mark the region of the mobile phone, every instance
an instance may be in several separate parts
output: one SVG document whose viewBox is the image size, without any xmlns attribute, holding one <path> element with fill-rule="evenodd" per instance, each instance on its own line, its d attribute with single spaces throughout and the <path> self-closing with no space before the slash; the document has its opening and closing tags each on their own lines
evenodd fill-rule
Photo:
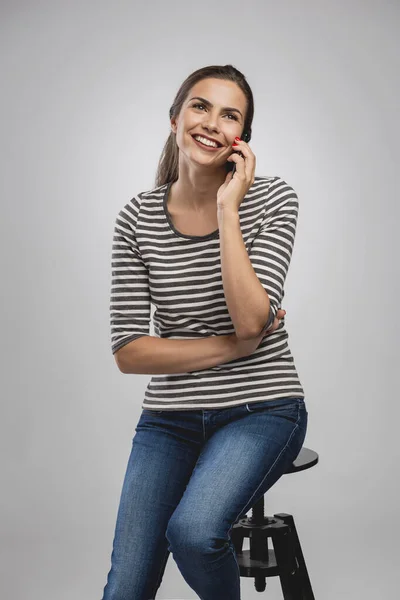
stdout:
<svg viewBox="0 0 400 600">
<path fill-rule="evenodd" d="M 235 173 L 236 169 L 236 163 L 232 161 L 227 161 L 226 166 L 227 166 L 227 170 L 228 172 L 232 171 L 232 175 Z M 251 136 L 247 133 L 249 132 L 243 132 L 242 137 L 241 139 L 247 143 L 249 141 L 250 137 Z M 243 154 L 240 152 L 238 152 L 239 155 L 243 157 Z"/>
</svg>

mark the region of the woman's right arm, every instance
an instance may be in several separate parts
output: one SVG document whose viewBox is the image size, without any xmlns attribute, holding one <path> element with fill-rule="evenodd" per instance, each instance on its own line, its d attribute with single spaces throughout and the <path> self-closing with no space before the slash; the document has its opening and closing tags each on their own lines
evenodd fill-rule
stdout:
<svg viewBox="0 0 400 600">
<path fill-rule="evenodd" d="M 165 374 L 182 373 L 210 368 L 249 355 L 257 349 L 262 339 L 275 331 L 284 315 L 284 311 L 279 309 L 273 325 L 266 331 L 262 331 L 257 337 L 247 340 L 238 340 L 235 334 L 222 335 L 190 340 L 169 339 L 146 335 L 131 341 L 116 352 L 114 356 L 120 371 L 127 374 Z"/>
<path fill-rule="evenodd" d="M 160 338 L 153 336 L 143 336 L 128 343 L 115 353 L 115 358 L 120 371 L 127 374 L 164 374 L 181 373 L 210 368 L 238 358 L 235 333 L 227 335 L 213 336 L 203 338 L 185 340 Z"/>
</svg>

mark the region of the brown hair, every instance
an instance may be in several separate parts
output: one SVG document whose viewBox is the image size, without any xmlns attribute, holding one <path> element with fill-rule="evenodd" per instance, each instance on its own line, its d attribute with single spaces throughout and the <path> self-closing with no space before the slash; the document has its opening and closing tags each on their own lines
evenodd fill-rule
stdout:
<svg viewBox="0 0 400 600">
<path fill-rule="evenodd" d="M 253 120 L 254 110 L 254 104 L 252 91 L 244 75 L 233 66 L 229 64 L 223 66 L 213 65 L 201 68 L 189 75 L 179 88 L 169 112 L 170 119 L 179 115 L 183 104 L 193 86 L 199 81 L 208 78 L 216 78 L 235 82 L 243 92 L 247 100 L 247 107 L 242 137 L 244 132 L 248 133 L 247 141 L 251 140 L 251 125 Z M 163 149 L 156 173 L 155 188 L 167 183 L 177 181 L 179 173 L 179 149 L 176 143 L 176 135 L 171 131 Z"/>
</svg>

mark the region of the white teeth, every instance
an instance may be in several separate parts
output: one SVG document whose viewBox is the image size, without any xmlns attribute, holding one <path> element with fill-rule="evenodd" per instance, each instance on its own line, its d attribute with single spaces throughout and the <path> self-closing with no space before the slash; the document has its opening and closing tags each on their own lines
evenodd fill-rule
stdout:
<svg viewBox="0 0 400 600">
<path fill-rule="evenodd" d="M 194 136 L 194 140 L 195 139 L 206 145 L 208 145 L 214 147 L 218 147 L 218 144 L 200 136 Z"/>
</svg>

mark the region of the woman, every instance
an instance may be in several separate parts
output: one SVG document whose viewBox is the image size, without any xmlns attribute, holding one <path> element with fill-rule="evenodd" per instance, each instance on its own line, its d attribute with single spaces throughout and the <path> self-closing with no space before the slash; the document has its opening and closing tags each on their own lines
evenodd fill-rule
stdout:
<svg viewBox="0 0 400 600">
<path fill-rule="evenodd" d="M 114 232 L 111 306 L 112 351 L 122 373 L 148 373 L 153 375 L 147 387 L 123 483 L 107 583 L 102 600 L 148 600 L 156 597 L 170 552 L 187 584 L 204 600 L 240 600 L 240 574 L 230 533 L 233 526 L 280 477 L 300 452 L 306 433 L 307 417 L 303 391 L 288 344 L 280 302 L 284 295 L 283 287 L 292 254 L 299 204 L 294 190 L 278 176 L 255 176 L 255 157 L 249 145 L 254 108 L 252 92 L 243 75 L 231 65 L 206 67 L 191 74 L 183 83 L 170 110 L 171 131 L 159 165 L 155 189 L 136 195 L 118 214 Z M 151 301 L 157 307 L 153 317 L 156 336 L 149 335 Z"/>
</svg>

